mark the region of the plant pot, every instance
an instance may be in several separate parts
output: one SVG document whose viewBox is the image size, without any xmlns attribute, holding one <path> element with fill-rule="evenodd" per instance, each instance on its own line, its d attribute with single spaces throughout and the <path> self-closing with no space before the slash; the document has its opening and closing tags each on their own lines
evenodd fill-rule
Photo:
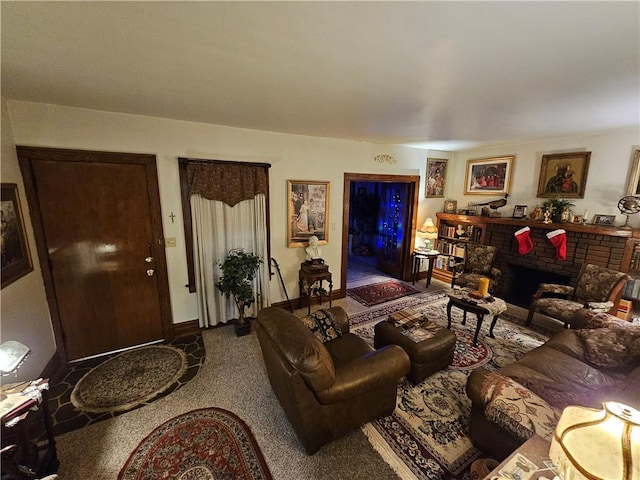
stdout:
<svg viewBox="0 0 640 480">
<path fill-rule="evenodd" d="M 233 319 L 235 333 L 237 337 L 244 336 L 250 334 L 251 328 L 251 324 L 250 322 L 253 318 L 245 317 L 245 323 L 241 325 L 242 324 L 239 324 L 237 319 Z"/>
</svg>

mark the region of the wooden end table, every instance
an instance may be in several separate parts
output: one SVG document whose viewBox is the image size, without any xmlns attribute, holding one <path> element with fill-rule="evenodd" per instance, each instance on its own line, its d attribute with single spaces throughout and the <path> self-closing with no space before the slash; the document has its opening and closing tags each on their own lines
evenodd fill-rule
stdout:
<svg viewBox="0 0 640 480">
<path fill-rule="evenodd" d="M 299 273 L 299 281 L 300 295 L 298 305 L 301 309 L 303 297 L 307 299 L 308 311 L 309 315 L 311 313 L 312 293 L 313 286 L 317 281 L 321 292 L 324 279 L 328 282 L 329 290 L 328 289 L 329 306 L 331 309 L 332 303 L 331 295 L 332 289 L 332 275 L 329 271 L 329 266 L 323 263 L 319 264 L 302 263 Z M 321 305 L 323 295 L 318 293 L 318 304 Z"/>
<path fill-rule="evenodd" d="M 426 287 L 430 286 L 434 265 L 434 263 L 440 253 L 431 253 L 416 251 L 412 252 L 412 285 L 416 282 L 423 259 L 428 261 L 428 267 L 426 279 Z"/>
<path fill-rule="evenodd" d="M 499 476 L 499 472 L 506 468 L 516 460 L 518 456 L 523 456 L 535 465 L 536 469 L 527 473 L 526 478 L 537 478 L 544 476 L 551 479 L 555 474 L 546 463 L 550 462 L 549 457 L 550 442 L 536 434 L 531 437 L 494 469 L 482 480 L 489 480 L 494 477 Z"/>
<path fill-rule="evenodd" d="M 493 315 L 489 333 L 490 338 L 495 338 L 493 330 L 500 314 L 506 311 L 506 303 L 501 299 L 491 296 L 485 298 L 477 299 L 469 295 L 469 290 L 465 288 L 461 289 L 452 289 L 448 292 L 449 300 L 447 307 L 448 328 L 450 329 L 452 321 L 451 314 L 452 307 L 455 306 L 463 311 L 463 319 L 462 324 L 465 325 L 468 312 L 476 315 L 477 321 L 473 342 L 473 346 L 476 346 L 478 337 L 485 315 Z M 493 301 L 489 301 L 492 297 Z"/>
</svg>

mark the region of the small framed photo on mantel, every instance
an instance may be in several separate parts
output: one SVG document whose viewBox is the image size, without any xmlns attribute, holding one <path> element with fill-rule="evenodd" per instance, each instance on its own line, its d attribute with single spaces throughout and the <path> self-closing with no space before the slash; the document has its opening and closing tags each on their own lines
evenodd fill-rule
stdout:
<svg viewBox="0 0 640 480">
<path fill-rule="evenodd" d="M 512 218 L 517 219 L 522 219 L 526 217 L 527 213 L 527 205 L 515 205 L 513 213 Z"/>
<path fill-rule="evenodd" d="M 444 213 L 454 213 L 454 215 L 457 211 L 457 201 L 453 200 L 446 200 L 444 203 Z"/>
</svg>

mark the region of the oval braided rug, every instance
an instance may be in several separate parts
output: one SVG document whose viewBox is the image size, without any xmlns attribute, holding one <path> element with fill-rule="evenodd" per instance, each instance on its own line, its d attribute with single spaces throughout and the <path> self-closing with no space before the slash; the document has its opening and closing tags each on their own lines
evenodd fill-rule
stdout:
<svg viewBox="0 0 640 480">
<path fill-rule="evenodd" d="M 88 372 L 76 385 L 71 394 L 71 402 L 77 408 L 85 411 L 99 413 L 129 410 L 153 398 L 176 382 L 186 371 L 188 363 L 185 352 L 175 347 L 163 345 L 153 345 L 128 351 L 111 358 Z"/>
<path fill-rule="evenodd" d="M 256 441 L 248 426 L 234 414 L 221 408 L 205 408 L 188 412 L 169 420 L 152 431 L 135 449 L 119 473 L 118 480 L 214 480 L 224 479 L 245 480 L 272 480 L 272 476 Z"/>
</svg>

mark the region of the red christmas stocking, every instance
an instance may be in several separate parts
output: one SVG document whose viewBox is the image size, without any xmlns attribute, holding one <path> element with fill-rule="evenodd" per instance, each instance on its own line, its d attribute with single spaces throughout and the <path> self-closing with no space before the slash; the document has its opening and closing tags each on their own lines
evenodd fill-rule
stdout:
<svg viewBox="0 0 640 480">
<path fill-rule="evenodd" d="M 566 260 L 566 231 L 563 229 L 557 229 L 546 234 L 547 237 L 556 249 L 556 258 L 559 260 Z"/>
<path fill-rule="evenodd" d="M 518 242 L 518 249 L 519 253 L 523 255 L 529 253 L 533 248 L 533 243 L 530 237 L 530 227 L 527 226 L 515 232 L 514 235 Z"/>
</svg>

